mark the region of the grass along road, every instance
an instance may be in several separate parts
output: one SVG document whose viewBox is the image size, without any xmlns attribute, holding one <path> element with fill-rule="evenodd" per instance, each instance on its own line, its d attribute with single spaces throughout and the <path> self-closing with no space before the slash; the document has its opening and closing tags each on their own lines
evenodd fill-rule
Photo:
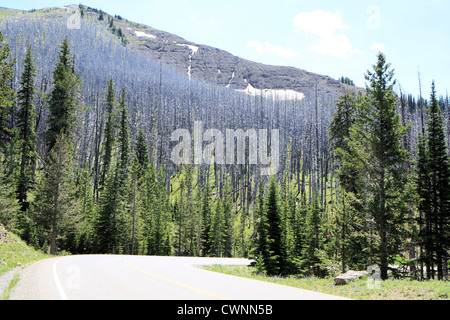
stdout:
<svg viewBox="0 0 450 320">
<path fill-rule="evenodd" d="M 251 272 L 255 269 L 247 266 L 234 266 L 212 265 L 202 267 L 207 270 L 264 281 L 329 294 L 359 300 L 450 300 L 450 282 L 433 280 L 429 281 L 399 280 L 388 280 L 381 282 L 381 287 L 378 289 L 370 289 L 367 285 L 366 280 L 357 280 L 347 285 L 341 286 L 335 286 L 333 278 L 318 279 L 313 277 L 305 278 L 298 278 L 294 276 L 285 278 L 279 277 L 269 277 L 261 275 L 255 275 Z"/>
</svg>

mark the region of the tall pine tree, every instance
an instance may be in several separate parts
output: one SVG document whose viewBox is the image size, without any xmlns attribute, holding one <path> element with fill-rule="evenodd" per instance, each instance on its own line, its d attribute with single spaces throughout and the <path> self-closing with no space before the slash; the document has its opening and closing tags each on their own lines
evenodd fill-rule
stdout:
<svg viewBox="0 0 450 320">
<path fill-rule="evenodd" d="M 366 89 L 366 98 L 361 105 L 358 118 L 350 130 L 350 149 L 354 156 L 354 164 L 366 183 L 366 197 L 365 201 L 369 216 L 374 222 L 372 230 L 376 232 L 378 241 L 373 244 L 372 260 L 368 263 L 380 265 L 381 279 L 388 279 L 388 266 L 400 252 L 402 243 L 401 242 L 405 237 L 403 228 L 404 218 L 407 211 L 405 195 L 406 177 L 406 170 L 403 165 L 407 159 L 407 152 L 403 148 L 403 139 L 407 128 L 401 125 L 400 118 L 396 113 L 397 97 L 394 91 L 394 71 L 390 69 L 390 64 L 386 62 L 386 58 L 383 53 L 379 53 L 377 62 L 373 67 L 373 71 L 368 70 L 365 77 L 368 82 Z"/>
<path fill-rule="evenodd" d="M 68 228 L 74 225 L 76 208 L 75 190 L 73 180 L 72 144 L 63 132 L 56 139 L 54 146 L 48 155 L 44 169 L 44 177 L 39 187 L 36 199 L 36 205 L 34 211 L 34 219 L 38 227 L 48 234 L 48 239 L 50 243 L 50 254 L 56 254 L 58 249 L 57 242 L 57 238 L 64 235 Z"/>
<path fill-rule="evenodd" d="M 72 135 L 71 129 L 75 123 L 80 80 L 74 73 L 74 69 L 73 58 L 71 54 L 68 41 L 66 37 L 60 46 L 60 52 L 55 69 L 53 73 L 53 89 L 50 96 L 49 105 L 49 109 L 48 130 L 46 134 L 47 144 L 48 150 L 51 150 L 54 145 L 59 134 L 63 133 L 70 142 Z"/>
<path fill-rule="evenodd" d="M 419 222 L 421 226 L 420 238 L 420 242 L 424 250 L 422 258 L 426 265 L 426 273 L 427 279 L 435 278 L 435 269 L 437 269 L 437 278 L 440 280 L 444 279 L 444 273 L 448 272 L 446 265 L 448 259 L 447 254 L 449 247 L 449 235 L 450 229 L 449 225 L 450 199 L 450 161 L 445 136 L 445 130 L 443 124 L 443 120 L 436 96 L 435 86 L 433 81 L 431 89 L 430 106 L 428 110 L 427 134 L 426 139 L 419 137 L 416 187 L 419 198 L 419 205 L 420 217 Z"/>
<path fill-rule="evenodd" d="M 11 131 L 13 127 L 11 120 L 11 112 L 13 104 L 14 92 L 11 85 L 11 82 L 13 78 L 14 72 L 15 59 L 10 60 L 10 50 L 8 44 L 3 44 L 4 39 L 2 34 L 0 31 L 0 148 L 0 152 L 3 152 L 6 158 L 8 152 L 8 144 L 11 138 Z"/>
<path fill-rule="evenodd" d="M 113 153 L 115 121 L 115 101 L 114 84 L 112 79 L 109 79 L 107 86 L 107 91 L 105 95 L 106 111 L 106 123 L 104 131 L 104 149 L 103 153 L 102 158 L 103 165 L 101 173 L 100 183 L 101 189 L 105 185 L 107 176 L 109 172 L 111 165 Z"/>
<path fill-rule="evenodd" d="M 19 131 L 21 155 L 20 158 L 20 172 L 18 182 L 18 199 L 21 204 L 22 211 L 25 212 L 28 207 L 27 194 L 28 190 L 32 187 L 34 177 L 36 161 L 36 135 L 35 128 L 36 116 L 35 109 L 33 102 L 35 90 L 34 85 L 34 79 L 36 75 L 36 69 L 34 66 L 31 50 L 31 46 L 28 46 L 26 55 L 24 61 L 24 70 L 21 76 L 20 84 L 21 88 L 18 92 L 18 103 L 19 109 L 17 117 L 17 126 Z"/>
<path fill-rule="evenodd" d="M 282 224 L 280 208 L 279 207 L 276 177 L 272 176 L 269 183 L 269 188 L 267 198 L 267 231 L 269 242 L 269 252 L 271 252 L 272 258 L 277 262 L 274 264 L 266 267 L 267 274 L 272 275 L 281 274 L 286 272 L 286 251 L 285 246 L 282 240 Z"/>
</svg>

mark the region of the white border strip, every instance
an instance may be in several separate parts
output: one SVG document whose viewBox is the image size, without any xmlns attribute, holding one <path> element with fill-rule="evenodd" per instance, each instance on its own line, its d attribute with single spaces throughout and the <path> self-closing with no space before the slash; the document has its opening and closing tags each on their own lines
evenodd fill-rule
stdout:
<svg viewBox="0 0 450 320">
<path fill-rule="evenodd" d="M 57 263 L 61 260 L 58 260 L 54 262 L 52 270 L 53 272 L 53 277 L 57 288 L 60 296 L 61 300 L 68 300 L 61 283 L 57 275 L 56 268 Z"/>
</svg>

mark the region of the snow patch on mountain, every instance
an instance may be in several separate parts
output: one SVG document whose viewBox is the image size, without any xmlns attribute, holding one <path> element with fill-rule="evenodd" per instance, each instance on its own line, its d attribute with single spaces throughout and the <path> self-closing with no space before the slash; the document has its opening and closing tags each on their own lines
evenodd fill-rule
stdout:
<svg viewBox="0 0 450 320">
<path fill-rule="evenodd" d="M 199 48 L 198 46 L 185 44 L 179 44 L 180 46 L 187 47 L 191 50 L 191 54 L 189 56 L 189 60 L 188 69 L 187 73 L 189 77 L 190 80 L 191 78 L 192 60 L 192 56 L 197 53 L 197 52 Z"/>
<path fill-rule="evenodd" d="M 245 93 L 246 94 L 254 96 L 272 97 L 275 99 L 284 100 L 282 101 L 289 100 L 302 100 L 305 96 L 303 93 L 296 91 L 288 89 L 260 89 L 254 88 L 249 82 L 246 89 L 236 89 L 236 91 Z"/>
<path fill-rule="evenodd" d="M 136 31 L 134 32 L 137 37 L 145 37 L 149 38 L 154 39 L 157 37 L 151 34 L 148 34 L 144 32 L 138 31 Z"/>
<path fill-rule="evenodd" d="M 199 47 L 197 46 L 185 44 L 179 44 L 180 46 L 189 47 L 187 48 L 191 49 L 192 53 L 193 56 L 198 51 Z"/>
</svg>

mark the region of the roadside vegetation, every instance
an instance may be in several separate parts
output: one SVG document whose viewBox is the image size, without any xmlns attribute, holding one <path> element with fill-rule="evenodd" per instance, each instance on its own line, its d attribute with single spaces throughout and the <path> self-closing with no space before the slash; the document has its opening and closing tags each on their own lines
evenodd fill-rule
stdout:
<svg viewBox="0 0 450 320">
<path fill-rule="evenodd" d="M 243 266 L 233 266 L 211 265 L 202 267 L 206 270 L 273 283 L 290 286 L 302 289 L 308 290 L 359 300 L 449 300 L 450 296 L 450 287 L 448 283 L 436 280 L 422 281 L 402 279 L 391 279 L 382 281 L 379 288 L 370 288 L 367 284 L 367 278 L 363 278 L 353 281 L 346 285 L 335 285 L 332 277 L 327 278 L 307 277 L 298 277 L 293 275 L 286 277 L 272 276 L 268 276 L 264 274 L 255 274 L 255 267 Z"/>
<path fill-rule="evenodd" d="M 40 251 L 34 249 L 29 246 L 22 240 L 16 235 L 7 231 L 1 224 L 0 227 L 0 276 L 13 269 L 17 267 L 24 266 L 28 264 L 48 257 L 49 256 Z"/>
</svg>

